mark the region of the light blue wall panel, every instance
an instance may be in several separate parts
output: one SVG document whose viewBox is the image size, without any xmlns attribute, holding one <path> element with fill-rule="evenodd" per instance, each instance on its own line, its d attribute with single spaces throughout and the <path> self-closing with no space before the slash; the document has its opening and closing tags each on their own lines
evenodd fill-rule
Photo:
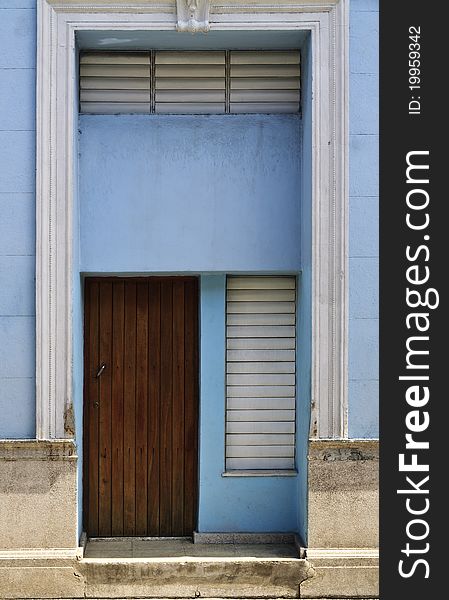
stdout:
<svg viewBox="0 0 449 600">
<path fill-rule="evenodd" d="M 300 121 L 297 115 L 213 116 L 85 116 L 80 117 L 80 186 L 81 270 L 87 272 L 125 272 L 277 270 L 298 270 L 300 258 Z"/>
<path fill-rule="evenodd" d="M 350 287 L 349 300 L 351 308 L 351 319 L 377 319 L 379 315 L 378 280 L 379 274 L 379 262 L 378 258 L 368 257 L 355 257 L 349 259 L 349 264 L 351 279 L 353 283 Z"/>
<path fill-rule="evenodd" d="M 1 219 L 0 252 L 0 256 L 34 255 L 35 251 L 35 206 L 33 193 L 0 193 Z"/>
<path fill-rule="evenodd" d="M 35 131 L 8 131 L 0 131 L 0 164 L 2 167 L 0 171 L 0 192 L 34 192 L 35 186 Z"/>
<path fill-rule="evenodd" d="M 379 29 L 378 8 L 375 1 L 371 3 L 372 7 L 368 8 L 366 3 L 360 3 L 361 8 L 364 4 L 364 10 L 358 10 L 359 0 L 351 0 L 350 5 L 350 51 L 349 64 L 351 73 L 378 73 L 378 65 Z"/>
<path fill-rule="evenodd" d="M 35 433 L 35 260 L 35 202 L 34 197 L 35 177 L 35 89 L 36 35 L 36 14 L 34 0 L 0 0 L 0 437 L 19 438 L 33 437 Z"/>
<path fill-rule="evenodd" d="M 359 197 L 366 196 L 377 196 L 379 191 L 379 140 L 378 135 L 350 135 L 349 143 L 350 155 L 350 168 L 349 166 L 350 180 L 349 191 L 350 195 Z"/>
<path fill-rule="evenodd" d="M 0 339 L 2 343 L 0 345 L 0 378 L 34 378 L 35 372 L 35 321 L 34 317 L 17 316 L 0 316 Z"/>
<path fill-rule="evenodd" d="M 378 173 L 379 169 L 378 154 L 378 57 L 379 49 L 378 0 L 352 0 L 350 4 L 350 208 L 349 220 L 350 240 L 349 281 L 350 293 L 349 312 L 350 322 L 349 355 L 349 437 L 378 437 L 378 431 L 378 225 Z"/>
<path fill-rule="evenodd" d="M 22 130 L 35 130 L 35 73 L 34 69 L 0 69 L 0 130 L 9 130 L 13 131 Z"/>
<path fill-rule="evenodd" d="M 36 0 L 0 0 L 0 10 L 7 8 L 13 8 L 20 9 L 18 8 L 24 9 L 35 8 L 36 4 Z"/>
<path fill-rule="evenodd" d="M 36 13 L 35 9 L 29 8 L 2 8 L 0 11 L 0 68 L 34 68 L 36 59 Z"/>
<path fill-rule="evenodd" d="M 349 436 L 352 438 L 374 438 L 378 431 L 379 413 L 379 383 L 377 379 L 372 380 L 351 380 L 349 383 L 349 394 L 351 398 L 357 399 L 357 409 L 352 412 L 349 424 Z"/>
<path fill-rule="evenodd" d="M 199 532 L 232 532 L 295 531 L 297 526 L 297 486 L 296 477 L 221 477 L 224 470 L 225 442 L 225 275 L 220 275 L 201 276 L 201 341 L 200 354 L 201 358 L 200 405 L 200 485 L 199 508 Z"/>
<path fill-rule="evenodd" d="M 349 324 L 349 370 L 352 380 L 378 380 L 378 328 L 379 324 L 378 319 L 360 319 L 352 318 Z M 354 404 L 353 414 L 357 414 L 359 410 L 357 398 L 353 398 Z"/>
<path fill-rule="evenodd" d="M 18 377 L 20 378 L 2 378 L 0 381 L 0 438 L 33 438 L 35 434 L 35 411 L 34 394 L 35 382 L 34 378 Z"/>
<path fill-rule="evenodd" d="M 7 316 L 33 316 L 35 313 L 35 260 L 34 256 L 0 256 L 0 315 Z"/>
<path fill-rule="evenodd" d="M 354 196 L 350 198 L 350 221 L 349 225 L 350 233 L 350 251 L 351 257 L 377 257 L 379 250 L 379 202 L 377 197 L 356 197 Z"/>
<path fill-rule="evenodd" d="M 350 113 L 351 135 L 372 135 L 378 133 L 379 121 L 379 116 L 377 108 L 379 97 L 379 81 L 378 74 L 368 73 L 351 73 L 351 91 L 349 107 Z"/>
</svg>

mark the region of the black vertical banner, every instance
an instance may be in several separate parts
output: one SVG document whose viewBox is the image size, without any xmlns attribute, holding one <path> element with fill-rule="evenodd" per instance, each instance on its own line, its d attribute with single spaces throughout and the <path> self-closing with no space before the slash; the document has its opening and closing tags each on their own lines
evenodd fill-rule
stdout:
<svg viewBox="0 0 449 600">
<path fill-rule="evenodd" d="M 449 482 L 448 455 L 448 422 L 445 409 L 449 399 L 445 377 L 449 377 L 447 280 L 449 276 L 449 254 L 446 242 L 449 238 L 449 194 L 444 181 L 449 173 L 448 100 L 444 95 L 448 79 L 446 22 L 439 10 L 441 3 L 412 0 L 404 2 L 380 0 L 380 257 L 380 374 L 381 378 L 380 549 L 380 588 L 382 600 L 438 598 L 437 591 L 445 596 L 444 544 L 449 530 L 447 512 L 449 504 L 445 483 Z"/>
</svg>

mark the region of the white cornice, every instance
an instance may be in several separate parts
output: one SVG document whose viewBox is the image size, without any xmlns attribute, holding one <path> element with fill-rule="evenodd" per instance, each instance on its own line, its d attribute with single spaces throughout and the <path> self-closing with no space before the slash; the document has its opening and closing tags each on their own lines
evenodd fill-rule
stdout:
<svg viewBox="0 0 449 600">
<path fill-rule="evenodd" d="M 76 127 L 76 89 L 75 34 L 77 30 L 176 30 L 176 2 L 136 0 L 38 0 L 37 119 L 37 167 L 36 192 L 37 214 L 36 256 L 37 438 L 60 438 L 73 436 L 71 419 L 72 409 L 72 285 L 73 190 L 76 173 L 74 146 Z M 347 355 L 348 291 L 347 287 L 348 115 L 348 0 L 284 0 L 280 3 L 264 0 L 228 1 L 210 2 L 210 26 L 215 30 L 265 30 L 306 30 L 311 32 L 313 64 L 313 159 L 312 242 L 313 302 L 312 331 L 313 355 L 312 361 L 313 437 L 338 438 L 347 436 Z"/>
</svg>

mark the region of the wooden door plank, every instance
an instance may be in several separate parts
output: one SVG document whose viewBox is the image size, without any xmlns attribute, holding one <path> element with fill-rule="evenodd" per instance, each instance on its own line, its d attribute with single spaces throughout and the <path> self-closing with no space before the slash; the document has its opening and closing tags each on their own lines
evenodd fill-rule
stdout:
<svg viewBox="0 0 449 600">
<path fill-rule="evenodd" d="M 99 322 L 100 326 L 99 339 L 99 359 L 98 364 L 92 366 L 97 370 L 96 377 L 101 365 L 105 367 L 102 373 L 98 378 L 100 389 L 99 424 L 99 536 L 111 536 L 111 413 L 111 374 L 112 352 L 112 282 L 106 281 L 99 284 Z"/>
<path fill-rule="evenodd" d="M 171 475 L 172 463 L 172 433 L 173 389 L 172 380 L 173 358 L 173 282 L 169 280 L 161 282 L 161 369 L 160 396 L 161 400 L 160 413 L 160 536 L 172 536 L 172 514 L 171 510 L 172 496 L 172 479 Z"/>
<path fill-rule="evenodd" d="M 149 285 L 148 314 L 149 321 L 148 352 L 149 359 L 148 386 L 148 399 L 149 403 L 148 412 L 148 536 L 160 536 L 159 520 L 160 514 L 159 507 L 160 485 L 160 382 L 161 356 L 160 352 L 161 334 L 161 285 L 159 281 L 150 280 Z"/>
<path fill-rule="evenodd" d="M 99 474 L 98 470 L 99 442 L 98 434 L 99 424 L 99 412 L 98 408 L 99 398 L 99 386 L 94 371 L 99 359 L 99 283 L 86 280 L 85 294 L 89 328 L 86 332 L 86 346 L 88 350 L 85 360 L 85 374 L 87 393 L 85 404 L 85 409 L 88 415 L 88 451 L 85 459 L 88 463 L 88 478 L 87 483 L 88 497 L 87 531 L 90 536 L 98 536 L 98 509 Z"/>
<path fill-rule="evenodd" d="M 136 535 L 147 536 L 147 508 L 148 502 L 147 498 L 148 486 L 147 474 L 148 456 L 148 282 L 137 283 L 137 295 L 136 300 L 137 304 L 136 315 L 137 323 L 136 356 L 136 412 L 135 416 L 136 438 Z"/>
<path fill-rule="evenodd" d="M 135 435 L 136 365 L 136 283 L 125 281 L 125 325 L 124 348 L 124 535 L 135 536 L 136 515 L 135 508 L 135 463 L 136 439 Z"/>
<path fill-rule="evenodd" d="M 123 503 L 123 479 L 124 475 L 123 466 L 123 420 L 124 416 L 123 407 L 123 371 L 124 349 L 124 281 L 115 281 L 113 285 L 113 326 L 112 349 L 112 425 L 111 429 L 112 433 L 112 521 L 111 528 L 113 536 L 124 536 Z"/>
<path fill-rule="evenodd" d="M 172 536 L 183 536 L 184 490 L 184 455 L 185 451 L 184 442 L 184 393 L 185 371 L 184 333 L 185 327 L 184 316 L 184 282 L 175 280 L 173 284 L 173 403 L 172 426 L 173 443 L 172 450 L 172 488 L 173 492 L 172 501 Z"/>
<path fill-rule="evenodd" d="M 197 280 L 186 282 L 185 287 L 185 402 L 184 425 L 185 455 L 184 492 L 185 496 L 184 515 L 184 535 L 191 535 L 196 523 L 197 485 L 197 425 L 198 417 L 197 398 L 198 342 L 197 338 L 198 320 L 198 295 Z"/>
</svg>

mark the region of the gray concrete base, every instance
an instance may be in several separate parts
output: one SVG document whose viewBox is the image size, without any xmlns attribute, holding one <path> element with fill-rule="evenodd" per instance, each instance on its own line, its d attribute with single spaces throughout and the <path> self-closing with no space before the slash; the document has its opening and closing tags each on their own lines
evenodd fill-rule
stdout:
<svg viewBox="0 0 449 600">
<path fill-rule="evenodd" d="M 308 560 L 296 559 L 201 559 L 195 558 L 171 559 L 132 559 L 127 562 L 107 560 L 99 562 L 94 559 L 83 561 L 79 568 L 85 580 L 85 593 L 87 598 L 140 597 L 186 598 L 205 597 L 228 598 L 265 598 L 274 597 L 295 598 L 299 597 L 299 585 L 313 573 Z"/>
<path fill-rule="evenodd" d="M 0 599 L 31 598 L 35 599 L 54 598 L 206 598 L 298 598 L 301 583 L 315 574 L 307 560 L 298 558 L 295 545 L 231 545 L 195 544 L 184 539 L 154 541 L 156 540 L 123 538 L 119 540 L 92 540 L 87 544 L 85 555 L 81 557 L 81 547 L 77 556 L 69 551 L 17 551 L 0 553 Z"/>
<path fill-rule="evenodd" d="M 313 578 L 306 581 L 301 585 L 301 598 L 313 599 L 318 598 L 347 598 L 356 599 L 377 598 L 379 594 L 379 558 L 377 549 L 349 548 L 343 548 L 327 549 L 308 549 L 307 558 L 314 568 L 315 574 Z"/>
<path fill-rule="evenodd" d="M 310 549 L 307 559 L 288 558 L 222 557 L 206 557 L 189 556 L 166 558 L 78 558 L 65 556 L 41 557 L 3 555 L 0 559 L 0 598 L 7 599 L 27 598 L 31 599 L 120 598 L 233 598 L 263 599 L 274 598 L 328 598 L 365 599 L 378 597 L 378 557 L 375 551 L 368 549 L 340 549 Z"/>
</svg>

